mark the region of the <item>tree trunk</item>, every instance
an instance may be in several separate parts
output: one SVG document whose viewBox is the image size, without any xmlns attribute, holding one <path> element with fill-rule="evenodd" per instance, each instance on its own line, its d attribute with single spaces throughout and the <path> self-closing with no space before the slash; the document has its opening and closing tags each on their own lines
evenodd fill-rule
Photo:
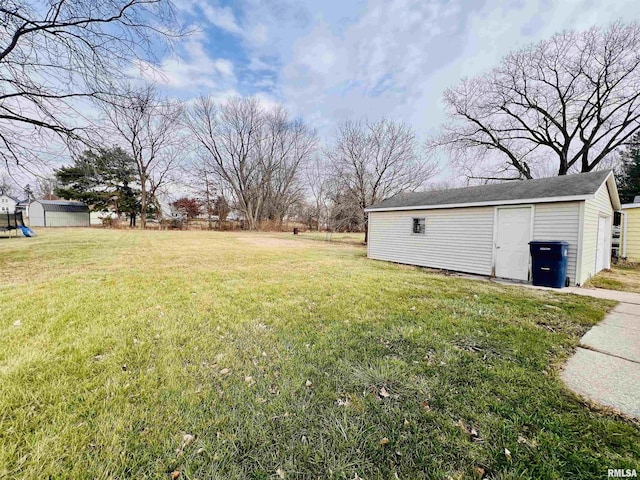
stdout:
<svg viewBox="0 0 640 480">
<path fill-rule="evenodd" d="M 205 170 L 204 177 L 205 175 L 205 186 L 206 204 L 208 223 L 208 229 L 211 230 L 213 229 L 212 217 L 211 212 L 211 204 L 209 184 L 207 175 Z"/>
<path fill-rule="evenodd" d="M 140 214 L 141 220 L 141 229 L 145 230 L 146 226 L 147 204 L 146 178 L 144 174 L 141 177 L 141 210 Z"/>
<path fill-rule="evenodd" d="M 367 244 L 368 242 L 368 215 L 364 223 L 365 234 L 364 243 Z"/>
</svg>

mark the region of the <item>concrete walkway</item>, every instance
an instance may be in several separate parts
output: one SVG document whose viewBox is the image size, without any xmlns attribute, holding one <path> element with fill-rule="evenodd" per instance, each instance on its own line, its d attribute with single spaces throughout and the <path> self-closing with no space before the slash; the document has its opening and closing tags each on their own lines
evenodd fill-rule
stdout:
<svg viewBox="0 0 640 480">
<path fill-rule="evenodd" d="M 618 305 L 605 318 L 602 322 L 596 325 L 583 336 L 575 353 L 566 363 L 561 376 L 566 385 L 574 392 L 592 401 L 612 408 L 628 416 L 640 419 L 640 294 L 636 293 L 593 288 L 570 287 L 558 289 L 499 280 L 492 280 L 498 283 L 533 289 L 553 291 L 557 293 L 573 294 L 617 301 Z"/>
<path fill-rule="evenodd" d="M 575 354 L 567 362 L 561 376 L 566 385 L 573 391 L 595 402 L 612 408 L 626 415 L 640 419 L 640 294 L 631 294 L 628 298 L 634 302 L 619 303 L 614 310 L 605 317 L 604 321 L 596 325 L 583 336 Z M 597 289 L 597 298 L 615 299 L 605 295 L 608 290 Z M 594 291 L 589 289 L 578 289 L 585 292 Z"/>
</svg>

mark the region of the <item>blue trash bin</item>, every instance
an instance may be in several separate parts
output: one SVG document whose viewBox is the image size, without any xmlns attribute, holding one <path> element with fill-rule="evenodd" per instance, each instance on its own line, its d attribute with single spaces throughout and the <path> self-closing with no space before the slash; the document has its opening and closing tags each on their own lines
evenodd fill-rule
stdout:
<svg viewBox="0 0 640 480">
<path fill-rule="evenodd" d="M 529 241 L 532 263 L 532 285 L 562 288 L 569 285 L 569 280 L 567 276 L 568 256 L 569 243 L 565 241 Z"/>
</svg>

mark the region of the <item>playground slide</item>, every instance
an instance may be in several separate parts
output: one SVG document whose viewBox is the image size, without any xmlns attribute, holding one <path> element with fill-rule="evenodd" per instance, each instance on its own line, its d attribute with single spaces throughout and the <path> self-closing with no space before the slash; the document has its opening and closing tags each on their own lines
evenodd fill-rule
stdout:
<svg viewBox="0 0 640 480">
<path fill-rule="evenodd" d="M 18 226 L 22 233 L 25 237 L 33 237 L 36 235 L 34 231 L 28 227 L 24 226 Z"/>
</svg>

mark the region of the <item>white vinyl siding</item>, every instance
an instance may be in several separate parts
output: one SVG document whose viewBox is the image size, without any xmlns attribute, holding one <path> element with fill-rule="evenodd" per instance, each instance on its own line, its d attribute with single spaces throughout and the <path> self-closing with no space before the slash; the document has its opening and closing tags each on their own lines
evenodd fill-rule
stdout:
<svg viewBox="0 0 640 480">
<path fill-rule="evenodd" d="M 492 275 L 493 249 L 493 233 L 494 207 L 475 207 L 466 208 L 402 211 L 369 212 L 369 235 L 368 256 L 373 259 L 384 260 L 400 263 L 486 275 Z M 412 234 L 413 218 L 426 218 L 426 234 Z"/>
<path fill-rule="evenodd" d="M 579 283 L 581 284 L 597 273 L 595 270 L 598 229 L 598 216 L 613 216 L 613 209 L 607 185 L 605 182 L 597 191 L 594 199 L 585 200 L 583 231 L 582 262 Z M 611 242 L 611 232 L 608 232 L 607 235 L 609 246 Z M 609 222 L 609 226 L 613 223 Z"/>
<path fill-rule="evenodd" d="M 471 207 L 450 207 L 416 210 L 369 211 L 369 237 L 368 254 L 370 258 L 414 265 L 493 276 L 495 259 L 494 232 L 495 214 L 501 206 L 475 206 Z M 532 240 L 561 240 L 569 242 L 568 274 L 571 284 L 581 285 L 596 273 L 596 256 L 598 237 L 598 220 L 602 217 L 607 217 L 605 266 L 608 265 L 611 240 L 611 227 L 614 211 L 607 181 L 602 183 L 592 198 L 549 202 L 533 202 L 522 205 L 533 205 Z M 426 234 L 412 234 L 413 218 L 425 218 Z"/>
<path fill-rule="evenodd" d="M 572 284 L 576 284 L 576 273 L 579 238 L 580 220 L 580 202 L 558 202 L 560 203 L 540 204 L 536 204 L 534 218 L 533 240 L 563 240 L 569 242 L 568 273 Z"/>
<path fill-rule="evenodd" d="M 44 210 L 42 205 L 38 202 L 32 202 L 29 207 L 29 225 L 33 227 L 41 227 L 45 226 L 44 221 Z"/>
</svg>

